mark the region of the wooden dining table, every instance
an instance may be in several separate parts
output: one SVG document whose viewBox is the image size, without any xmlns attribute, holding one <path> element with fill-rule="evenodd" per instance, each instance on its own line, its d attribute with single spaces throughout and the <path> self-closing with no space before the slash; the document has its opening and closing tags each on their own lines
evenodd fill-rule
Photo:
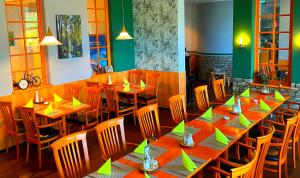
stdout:
<svg viewBox="0 0 300 178">
<path fill-rule="evenodd" d="M 254 126 L 258 124 L 290 98 L 286 95 L 285 99 L 280 101 L 275 99 L 273 95 L 265 95 L 251 91 L 250 98 L 241 98 L 242 108 L 243 114 L 248 118 L 252 125 L 246 128 L 239 124 L 239 116 L 231 113 L 231 108 L 223 105 L 219 105 L 213 109 L 213 117 L 211 121 L 198 117 L 191 121 L 186 123 L 186 127 L 193 127 L 193 139 L 196 145 L 192 148 L 186 148 L 179 145 L 183 137 L 171 132 L 161 137 L 156 141 L 150 143 L 152 156 L 159 162 L 159 167 L 157 171 L 150 175 L 156 177 L 170 178 L 177 177 L 191 177 L 198 173 L 201 173 L 203 168 L 218 157 L 224 155 L 232 145 L 236 142 Z M 111 177 L 130 177 L 141 178 L 145 177 L 144 173 L 139 170 L 140 165 L 143 163 L 143 155 L 132 152 L 117 160 L 112 163 Z M 192 172 L 187 171 L 184 167 L 181 161 L 181 150 L 184 150 L 194 163 L 196 164 L 197 168 Z M 224 145 L 215 141 L 215 128 L 217 128 L 229 138 L 229 144 Z M 259 101 L 261 99 L 271 107 L 271 111 L 260 110 L 259 103 L 253 101 Z M 98 174 L 97 171 L 89 174 L 85 177 L 106 177 L 106 176 Z M 225 120 L 223 116 L 228 116 L 230 120 Z"/>
</svg>

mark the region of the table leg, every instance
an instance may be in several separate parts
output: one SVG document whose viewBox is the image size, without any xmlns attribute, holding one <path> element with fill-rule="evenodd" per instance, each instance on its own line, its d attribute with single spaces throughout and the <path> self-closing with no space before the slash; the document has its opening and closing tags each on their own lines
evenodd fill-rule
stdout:
<svg viewBox="0 0 300 178">
<path fill-rule="evenodd" d="M 135 115 L 134 113 L 134 123 L 136 126 L 136 114 L 138 106 L 137 105 L 137 94 L 134 94 L 134 109 L 135 107 L 134 111 Z"/>
</svg>

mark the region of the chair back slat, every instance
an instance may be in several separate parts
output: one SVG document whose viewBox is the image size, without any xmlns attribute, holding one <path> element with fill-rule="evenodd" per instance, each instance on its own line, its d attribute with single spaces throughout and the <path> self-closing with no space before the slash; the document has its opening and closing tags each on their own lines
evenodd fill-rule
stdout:
<svg viewBox="0 0 300 178">
<path fill-rule="evenodd" d="M 99 82 L 87 81 L 86 84 L 87 87 L 98 88 L 100 88 L 100 83 Z"/>
<path fill-rule="evenodd" d="M 296 115 L 295 117 L 288 119 L 287 120 L 285 128 L 284 135 L 282 139 L 282 146 L 279 153 L 280 159 L 286 159 L 288 151 L 289 141 L 289 140 L 291 137 L 295 128 L 296 128 L 296 124 L 298 120 L 298 118 Z"/>
<path fill-rule="evenodd" d="M 224 102 L 226 99 L 226 95 L 224 85 L 224 79 L 220 79 L 218 80 L 214 80 L 213 82 L 213 86 L 215 97 L 217 101 Z"/>
<path fill-rule="evenodd" d="M 209 108 L 210 104 L 209 101 L 207 85 L 203 85 L 205 86 L 201 86 L 197 87 L 194 89 L 195 93 L 196 100 L 198 107 L 200 111 L 200 112 L 204 112 L 205 111 Z"/>
<path fill-rule="evenodd" d="M 255 167 L 258 160 L 259 153 L 256 152 L 258 151 L 254 151 L 254 156 L 252 160 L 248 163 L 244 165 L 237 168 L 235 168 L 231 169 L 231 177 L 234 178 L 249 178 L 256 177 L 255 175 L 254 177 Z"/>
<path fill-rule="evenodd" d="M 185 96 L 183 95 L 177 95 L 169 98 L 169 104 L 172 116 L 174 122 L 178 124 L 179 123 L 184 120 L 185 121 L 187 122 L 187 116 L 185 100 Z"/>
<path fill-rule="evenodd" d="M 154 87 L 154 89 L 152 90 L 148 90 L 146 93 L 146 95 L 152 96 L 156 96 L 156 97 L 158 96 L 159 82 L 160 78 L 160 74 L 157 72 L 146 72 L 146 85 Z"/>
<path fill-rule="evenodd" d="M 24 124 L 26 132 L 26 138 L 28 142 L 35 143 L 39 143 L 40 139 L 40 133 L 38 128 L 38 124 L 36 120 L 34 109 L 32 108 L 18 107 L 19 111 Z"/>
<path fill-rule="evenodd" d="M 299 110 L 297 117 L 298 117 L 295 129 L 294 134 L 293 136 L 295 140 L 299 139 L 300 131 L 300 112 Z"/>
<path fill-rule="evenodd" d="M 58 140 L 51 144 L 51 148 L 52 148 L 55 160 L 59 175 L 62 178 L 69 177 L 80 178 L 84 176 L 89 172 L 90 168 L 87 143 L 86 138 L 86 131 L 81 131 L 83 132 L 80 132 L 68 135 Z M 80 141 L 81 143 L 84 156 L 84 161 L 81 155 L 81 154 Z"/>
<path fill-rule="evenodd" d="M 103 84 L 104 91 L 107 101 L 107 106 L 109 110 L 114 110 L 112 111 L 116 110 L 115 111 L 119 108 L 119 99 L 118 95 L 116 91 L 116 86 L 114 85 Z"/>
<path fill-rule="evenodd" d="M 98 110 L 99 108 L 100 103 L 101 99 L 101 95 L 100 90 L 99 88 L 87 88 L 87 105 L 88 103 L 91 107 L 91 109 L 95 109 Z"/>
<path fill-rule="evenodd" d="M 110 158 L 113 160 L 119 159 L 121 157 L 125 155 L 126 148 L 126 144 L 124 126 L 124 119 L 122 116 L 121 118 L 117 118 L 106 121 L 97 125 L 95 128 L 97 135 L 102 157 L 106 160 Z"/>
<path fill-rule="evenodd" d="M 136 70 L 132 70 L 128 72 L 129 79 L 128 79 L 130 83 L 137 84 L 139 84 L 141 79 L 142 73 L 141 71 Z"/>
<path fill-rule="evenodd" d="M 149 105 L 142 108 L 137 111 L 137 114 L 142 135 L 145 139 L 149 139 L 154 138 L 152 137 L 158 138 L 161 136 L 161 132 L 160 127 L 158 112 L 158 105 L 156 104 L 152 104 L 154 105 Z"/>
<path fill-rule="evenodd" d="M 73 97 L 77 99 L 79 99 L 80 95 L 81 85 L 79 84 L 67 84 L 65 87 L 65 99 L 69 101 L 71 101 Z"/>
<path fill-rule="evenodd" d="M 6 132 L 10 135 L 16 135 L 18 131 L 17 130 L 17 125 L 15 119 L 14 121 L 14 117 L 12 109 L 12 104 L 13 103 L 9 102 L 0 101 L 0 110 L 3 120 L 4 118 L 5 128 Z"/>
</svg>

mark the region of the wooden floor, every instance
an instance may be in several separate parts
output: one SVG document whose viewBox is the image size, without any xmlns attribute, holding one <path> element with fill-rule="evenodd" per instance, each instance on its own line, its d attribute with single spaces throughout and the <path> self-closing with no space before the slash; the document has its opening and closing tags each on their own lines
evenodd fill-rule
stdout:
<svg viewBox="0 0 300 178">
<path fill-rule="evenodd" d="M 43 168 L 40 172 L 37 167 L 38 164 L 37 159 L 37 150 L 35 146 L 31 147 L 30 155 L 30 159 L 27 165 L 25 161 L 25 157 L 26 145 L 22 143 L 21 148 L 21 156 L 20 160 L 16 160 L 15 148 L 10 148 L 8 155 L 5 151 L 0 151 L 0 178 L 17 178 L 38 177 L 53 178 L 58 176 L 55 163 L 53 157 L 52 153 L 47 149 L 43 151 Z M 96 170 L 102 163 L 99 152 L 99 148 L 97 138 L 95 133 L 96 132 L 92 131 L 88 133 L 87 142 L 88 140 L 88 147 L 91 165 L 91 170 Z M 126 136 L 127 142 L 135 143 L 139 143 L 143 140 L 138 126 L 134 126 L 133 122 L 129 117 L 125 122 L 125 126 Z M 172 121 L 170 112 L 167 110 L 159 110 L 161 125 L 171 126 L 175 126 Z M 289 155 L 289 178 L 300 178 L 300 162 L 298 159 L 297 169 L 292 169 L 292 161 Z M 265 174 L 264 178 L 270 178 L 277 177 L 277 174 Z M 195 110 L 193 105 L 189 107 L 189 110 Z M 205 172 L 204 177 L 210 177 Z M 169 131 L 167 130 L 163 130 L 163 134 Z M 129 151 L 133 150 L 133 148 L 129 148 Z"/>
</svg>

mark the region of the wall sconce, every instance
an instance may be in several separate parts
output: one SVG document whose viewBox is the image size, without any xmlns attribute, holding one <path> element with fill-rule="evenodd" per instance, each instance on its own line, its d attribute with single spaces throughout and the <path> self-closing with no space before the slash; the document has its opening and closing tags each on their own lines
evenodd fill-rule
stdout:
<svg viewBox="0 0 300 178">
<path fill-rule="evenodd" d="M 242 37 L 240 37 L 239 42 L 239 44 L 240 48 L 244 48 L 245 46 L 244 41 Z"/>
</svg>

